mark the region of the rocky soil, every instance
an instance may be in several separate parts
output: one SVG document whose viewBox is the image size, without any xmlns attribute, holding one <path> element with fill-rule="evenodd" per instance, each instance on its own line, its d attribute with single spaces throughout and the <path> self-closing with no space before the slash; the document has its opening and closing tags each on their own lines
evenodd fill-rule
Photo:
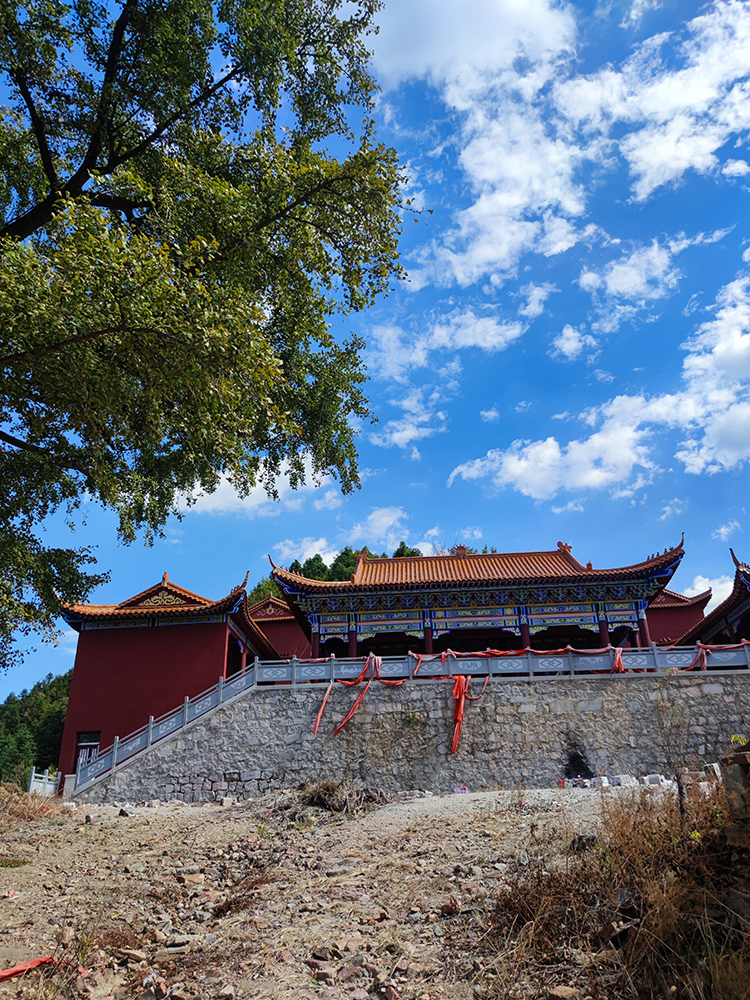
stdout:
<svg viewBox="0 0 750 1000">
<path fill-rule="evenodd" d="M 597 832 L 603 794 L 592 788 L 427 796 L 420 793 L 351 816 L 303 805 L 300 793 L 291 791 L 240 805 L 128 807 L 83 807 L 66 812 L 56 805 L 45 815 L 0 826 L 0 970 L 35 957 L 54 956 L 58 964 L 0 983 L 0 999 L 72 997 L 90 1000 L 255 998 L 452 1000 L 495 996 L 492 955 L 480 946 L 497 898 L 524 867 L 542 858 L 552 866 L 575 837 Z"/>
</svg>

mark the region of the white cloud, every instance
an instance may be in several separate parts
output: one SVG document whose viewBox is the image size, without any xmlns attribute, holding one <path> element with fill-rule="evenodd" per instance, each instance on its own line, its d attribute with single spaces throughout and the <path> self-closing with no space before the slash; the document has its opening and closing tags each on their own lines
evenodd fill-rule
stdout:
<svg viewBox="0 0 750 1000">
<path fill-rule="evenodd" d="M 310 460 L 305 459 L 305 477 L 307 482 L 295 489 L 290 485 L 288 465 L 284 466 L 281 473 L 274 482 L 278 500 L 271 499 L 262 485 L 256 485 L 246 497 L 240 497 L 234 487 L 225 477 L 221 477 L 215 492 L 200 494 L 192 504 L 183 497 L 180 502 L 180 510 L 186 513 L 193 513 L 217 515 L 240 514 L 250 518 L 258 516 L 277 516 L 284 511 L 300 509 L 307 497 L 314 496 L 321 490 L 330 486 L 333 481 L 331 476 L 321 476 L 315 481 Z"/>
<path fill-rule="evenodd" d="M 662 513 L 659 518 L 660 521 L 664 521 L 675 516 L 681 516 L 683 513 L 687 504 L 687 500 L 676 497 L 664 506 Z"/>
<path fill-rule="evenodd" d="M 386 422 L 380 431 L 374 433 L 369 437 L 372 443 L 381 447 L 397 447 L 401 448 L 414 447 L 414 442 L 430 437 L 446 430 L 447 413 L 443 410 L 438 410 L 437 405 L 444 399 L 439 391 L 428 393 L 424 387 L 412 389 L 392 401 L 394 406 L 404 411 L 403 417 Z"/>
<path fill-rule="evenodd" d="M 79 635 L 75 630 L 70 629 L 66 629 L 54 637 L 53 644 L 63 656 L 75 657 Z"/>
<path fill-rule="evenodd" d="M 589 334 L 585 334 L 576 328 L 568 324 L 563 329 L 553 340 L 549 352 L 550 356 L 567 361 L 576 360 L 584 350 L 594 350 L 597 346 L 597 340 Z"/>
<path fill-rule="evenodd" d="M 538 285 L 531 282 L 520 288 L 520 294 L 526 298 L 526 304 L 518 310 L 519 314 L 524 316 L 529 319 L 537 318 L 543 313 L 546 300 L 552 294 L 559 291 L 555 284 L 547 282 Z"/>
<path fill-rule="evenodd" d="M 369 515 L 362 521 L 356 523 L 348 532 L 347 539 L 348 543 L 362 542 L 385 547 L 389 551 L 395 550 L 402 538 L 408 539 L 409 531 L 403 526 L 408 516 L 403 508 L 394 506 L 386 506 L 373 509 Z"/>
<path fill-rule="evenodd" d="M 576 73 L 574 8 L 546 0 L 487 3 L 475 0 L 457 6 L 447 0 L 401 0 L 381 13 L 382 33 L 375 42 L 375 57 L 384 85 L 393 87 L 408 79 L 428 79 L 457 119 L 455 142 L 472 203 L 455 214 L 451 224 L 418 253 L 409 269 L 414 290 L 428 284 L 468 286 L 483 279 L 496 288 L 516 273 L 521 257 L 531 252 L 547 255 L 562 254 L 597 228 L 578 225 L 588 207 L 591 167 L 601 176 L 619 169 L 624 160 L 631 173 L 633 198 L 642 202 L 664 185 L 677 183 L 688 170 L 722 176 L 739 176 L 744 161 L 733 160 L 721 168 L 717 152 L 734 136 L 742 136 L 750 127 L 750 5 L 733 0 L 717 0 L 678 32 L 664 33 L 640 42 L 619 66 L 610 65 L 585 77 Z M 616 267 L 610 276 L 612 285 L 623 282 L 619 293 L 626 316 L 636 302 L 650 299 L 675 280 L 666 260 L 653 281 L 631 284 L 639 275 Z M 623 23 L 634 27 L 658 0 L 632 0 Z M 529 299 L 519 314 L 533 320 L 543 308 L 542 295 L 531 282 Z"/>
<path fill-rule="evenodd" d="M 374 376 L 406 383 L 412 369 L 436 366 L 439 352 L 449 352 L 475 348 L 491 354 L 505 349 L 524 334 L 525 327 L 520 321 L 504 321 L 490 314 L 478 315 L 471 307 L 440 318 L 425 332 L 413 334 L 394 325 L 373 327 L 372 340 L 368 353 L 368 365 Z"/>
<path fill-rule="evenodd" d="M 515 440 L 506 450 L 491 450 L 482 458 L 471 460 L 456 467 L 448 478 L 449 487 L 459 477 L 465 480 L 489 479 L 496 488 L 511 485 L 520 492 L 535 499 L 550 499 L 562 490 L 579 491 L 611 487 L 628 479 L 636 466 L 651 467 L 651 462 L 644 442 L 645 432 L 627 424 L 610 421 L 587 439 L 573 441 L 562 447 L 554 437 L 538 441 Z"/>
<path fill-rule="evenodd" d="M 745 160 L 728 159 L 722 166 L 721 171 L 725 176 L 732 177 L 743 177 L 750 173 L 750 164 Z"/>
<path fill-rule="evenodd" d="M 740 530 L 740 523 L 735 519 L 731 519 L 725 524 L 720 526 L 711 532 L 711 538 L 725 542 L 738 530 Z"/>
<path fill-rule="evenodd" d="M 685 596 L 692 597 L 703 593 L 710 588 L 713 596 L 706 607 L 707 613 L 727 598 L 733 589 L 734 578 L 724 575 L 714 578 L 708 578 L 698 574 L 694 579 L 692 585 L 684 590 Z"/>
<path fill-rule="evenodd" d="M 689 237 L 683 231 L 666 240 L 662 246 L 656 238 L 650 245 L 636 245 L 622 252 L 618 259 L 610 261 L 599 269 L 585 266 L 581 272 L 578 283 L 583 290 L 590 293 L 600 318 L 592 325 L 596 331 L 609 333 L 617 330 L 622 323 L 634 318 L 637 314 L 670 295 L 677 289 L 683 273 L 674 265 L 673 258 L 691 247 L 714 243 L 724 238 L 731 230 L 721 229 L 709 233 L 701 232 Z"/>
<path fill-rule="evenodd" d="M 477 347 L 491 354 L 503 350 L 523 334 L 525 327 L 521 322 L 500 322 L 493 316 L 476 316 L 472 309 L 459 311 L 435 324 L 431 336 L 431 347 L 452 350 Z"/>
<path fill-rule="evenodd" d="M 675 288 L 681 273 L 672 267 L 670 250 L 661 247 L 655 239 L 650 246 L 638 248 L 629 254 L 623 254 L 619 260 L 610 262 L 600 273 L 586 269 L 582 273 L 579 280 L 582 288 L 589 291 L 603 291 L 608 297 L 643 302 L 664 297 L 670 291 Z"/>
<path fill-rule="evenodd" d="M 273 548 L 281 564 L 288 564 L 296 559 L 302 562 L 319 553 L 328 566 L 335 557 L 339 550 L 330 545 L 325 537 L 316 538 L 306 537 L 296 540 L 286 539 L 274 545 Z"/>
<path fill-rule="evenodd" d="M 580 500 L 572 500 L 562 506 L 552 506 L 551 509 L 554 514 L 558 515 L 564 513 L 582 512 L 586 509 Z"/>
<path fill-rule="evenodd" d="M 526 0 L 522 3 L 490 2 L 483 0 L 467 0 L 459 6 L 450 0 L 399 0 L 398 4 L 387 4 L 378 16 L 380 31 L 372 40 L 380 84 L 391 88 L 409 79 L 427 79 L 437 85 L 451 84 L 470 88 L 482 74 L 510 68 L 516 58 L 524 57 L 534 63 L 546 64 L 555 59 L 560 52 L 573 47 L 576 26 L 571 12 L 550 0 Z"/>
<path fill-rule="evenodd" d="M 611 383 L 615 380 L 615 376 L 611 373 L 607 371 L 598 369 L 591 374 L 600 382 L 603 383 Z"/>
<path fill-rule="evenodd" d="M 481 527 L 471 526 L 463 529 L 458 533 L 460 538 L 477 540 L 483 538 L 483 531 Z"/>
<path fill-rule="evenodd" d="M 518 413 L 523 413 L 528 411 L 534 405 L 529 401 L 523 400 L 514 406 L 514 411 Z"/>
<path fill-rule="evenodd" d="M 410 457 L 412 461 L 421 461 L 422 456 L 420 452 L 416 446 L 412 448 Z"/>
<path fill-rule="evenodd" d="M 651 452 L 652 441 L 662 442 L 665 430 L 677 430 L 684 436 L 674 453 L 690 474 L 710 474 L 740 465 L 750 457 L 750 278 L 742 277 L 722 288 L 713 306 L 714 317 L 701 324 L 684 346 L 687 352 L 683 365 L 683 390 L 651 397 L 619 395 L 601 406 L 588 409 L 578 416 L 585 423 L 597 429 L 587 438 L 562 444 L 553 436 L 537 441 L 515 441 L 506 449 L 492 449 L 483 457 L 466 462 L 452 470 L 449 485 L 458 477 L 468 480 L 488 479 L 497 488 L 509 485 L 535 499 L 549 499 L 562 490 L 611 489 L 619 497 L 630 496 L 658 470 Z M 578 332 L 571 328 L 568 348 L 573 355 L 578 349 Z"/>
<path fill-rule="evenodd" d="M 343 498 L 337 488 L 327 489 L 323 496 L 314 501 L 313 505 L 316 510 L 332 510 L 338 508 L 343 502 Z"/>
<path fill-rule="evenodd" d="M 741 133 L 750 126 L 750 107 L 746 78 L 750 70 L 750 9 L 747 4 L 731 0 L 718 0 L 686 25 L 683 34 L 663 33 L 641 43 L 618 70 L 610 66 L 587 77 L 574 77 L 558 83 L 555 94 L 556 105 L 578 127 L 604 138 L 615 126 L 624 134 L 616 143 L 631 171 L 633 197 L 641 202 L 663 185 L 676 183 L 688 169 L 703 173 L 715 171 L 719 165 L 716 153 L 734 134 Z"/>
<path fill-rule="evenodd" d="M 500 412 L 494 405 L 491 409 L 480 411 L 480 416 L 483 422 L 488 423 L 500 421 Z"/>
<path fill-rule="evenodd" d="M 645 15 L 648 11 L 658 9 L 661 5 L 661 0 L 633 0 L 630 8 L 621 22 L 621 27 L 628 28 L 638 26 Z"/>
</svg>

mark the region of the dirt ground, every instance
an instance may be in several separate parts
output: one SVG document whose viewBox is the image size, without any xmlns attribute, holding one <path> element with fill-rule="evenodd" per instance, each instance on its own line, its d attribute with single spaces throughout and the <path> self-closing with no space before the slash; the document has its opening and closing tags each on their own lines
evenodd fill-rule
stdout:
<svg viewBox="0 0 750 1000">
<path fill-rule="evenodd" d="M 84 806 L 17 823 L 0 831 L 0 970 L 37 957 L 53 955 L 60 964 L 0 983 L 0 998 L 82 997 L 90 1000 L 256 998 L 451 1000 L 498 995 L 492 987 L 492 955 L 480 947 L 483 930 L 491 924 L 493 901 L 528 863 L 554 863 L 576 836 L 597 833 L 602 794 L 591 788 L 424 796 L 419 793 L 351 816 L 302 805 L 299 793 L 291 791 L 240 805 L 128 807 L 124 816 L 117 807 Z"/>
</svg>

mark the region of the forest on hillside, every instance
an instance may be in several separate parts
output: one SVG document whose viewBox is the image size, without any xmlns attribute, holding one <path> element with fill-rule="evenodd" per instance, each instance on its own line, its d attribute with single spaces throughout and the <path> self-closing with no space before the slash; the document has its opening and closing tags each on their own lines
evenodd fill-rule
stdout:
<svg viewBox="0 0 750 1000">
<path fill-rule="evenodd" d="M 37 770 L 52 769 L 57 767 L 69 694 L 72 669 L 63 675 L 54 676 L 50 673 L 29 690 L 23 690 L 20 695 L 10 694 L 0 706 L 0 781 L 11 782 L 25 785 L 30 768 L 34 766 Z"/>
</svg>

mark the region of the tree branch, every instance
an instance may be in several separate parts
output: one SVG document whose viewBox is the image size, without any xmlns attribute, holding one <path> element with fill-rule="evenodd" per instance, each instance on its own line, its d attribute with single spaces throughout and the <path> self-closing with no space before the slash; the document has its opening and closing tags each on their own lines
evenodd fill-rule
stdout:
<svg viewBox="0 0 750 1000">
<path fill-rule="evenodd" d="M 21 362 L 33 361 L 57 352 L 69 346 L 101 338 L 116 333 L 150 333 L 154 332 L 153 328 L 147 327 L 116 326 L 73 336 L 34 351 L 17 352 L 0 358 L 0 365 L 12 366 Z"/>
<path fill-rule="evenodd" d="M 55 168 L 46 134 L 28 85 L 28 81 L 25 75 L 11 71 L 11 76 L 22 96 L 28 110 L 34 135 L 36 139 L 45 173 L 49 181 L 51 192 L 57 192 L 60 187 L 60 181 Z"/>
<path fill-rule="evenodd" d="M 80 193 L 97 161 L 101 150 L 104 124 L 110 110 L 112 90 L 117 73 L 127 26 L 138 6 L 138 0 L 127 0 L 124 8 L 115 25 L 108 52 L 95 124 L 88 148 L 80 165 L 75 173 L 65 185 L 65 192 L 75 196 Z"/>
<path fill-rule="evenodd" d="M 52 216 L 56 202 L 64 195 L 78 197 L 89 177 L 101 147 L 103 118 L 97 124 L 95 132 L 83 161 L 75 173 L 62 187 L 60 192 L 52 195 L 0 229 L 0 238 L 13 237 L 23 240 L 47 223 Z M 210 98 L 241 72 L 241 67 L 235 67 L 220 80 L 199 94 L 184 107 L 172 115 L 134 147 L 119 156 L 112 157 L 99 169 L 102 175 L 110 174 L 125 162 L 139 155 L 160 138 L 188 112 Z M 125 29 L 124 17 L 129 8 L 137 6 L 137 0 L 130 0 L 116 25 L 122 24 L 122 34 Z M 114 36 L 110 54 L 114 51 Z M 108 55 L 108 67 L 111 60 Z"/>
<path fill-rule="evenodd" d="M 107 163 L 104 172 L 109 173 L 125 162 L 141 154 L 153 143 L 163 136 L 166 131 L 175 124 L 188 112 L 210 98 L 240 73 L 241 67 L 237 66 L 220 80 L 196 96 L 184 107 L 166 119 L 161 125 L 128 151 L 121 154 Z"/>
<path fill-rule="evenodd" d="M 153 208 L 153 203 L 147 200 L 135 201 L 124 197 L 103 193 L 97 193 L 91 196 L 90 202 L 93 206 L 107 208 L 121 212 L 127 217 L 129 221 L 133 222 L 133 211 L 140 209 L 149 209 Z"/>
<path fill-rule="evenodd" d="M 4 442 L 20 450 L 42 456 L 61 468 L 73 470 L 81 473 L 87 476 L 88 472 L 85 468 L 72 462 L 62 460 L 53 455 L 49 450 L 0 431 L 0 441 Z"/>
<path fill-rule="evenodd" d="M 248 235 L 239 238 L 223 246 L 221 250 L 213 259 L 214 261 L 223 259 L 230 253 L 247 243 L 250 234 L 257 235 L 268 227 L 280 221 L 300 207 L 310 203 L 314 196 L 324 191 L 329 191 L 335 187 L 338 182 L 351 180 L 350 174 L 343 173 L 326 178 L 302 194 L 294 198 L 278 211 L 260 220 L 253 226 Z"/>
</svg>

